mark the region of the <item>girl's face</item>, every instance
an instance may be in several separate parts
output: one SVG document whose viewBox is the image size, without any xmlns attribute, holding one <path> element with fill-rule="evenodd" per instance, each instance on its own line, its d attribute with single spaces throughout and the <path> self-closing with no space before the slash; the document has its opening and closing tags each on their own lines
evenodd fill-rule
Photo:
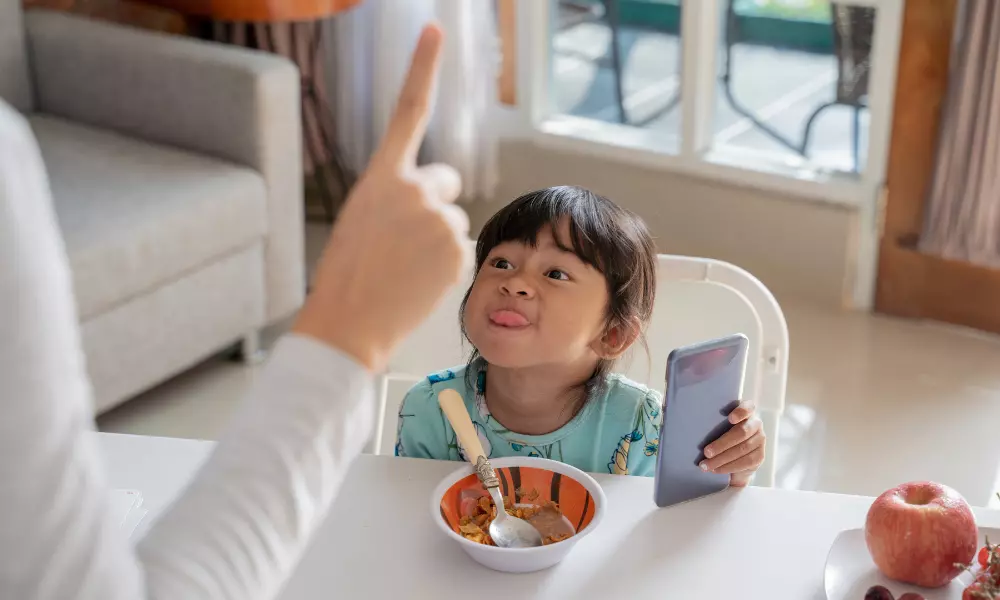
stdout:
<svg viewBox="0 0 1000 600">
<path fill-rule="evenodd" d="M 555 235 L 547 228 L 539 232 L 536 247 L 518 242 L 505 242 L 495 247 L 484 262 L 472 287 L 463 318 L 469 339 L 489 364 L 507 368 L 520 368 L 544 365 L 576 366 L 591 362 L 595 364 L 601 355 L 609 299 L 606 281 L 602 273 L 585 263 L 570 250 L 568 221 L 563 219 Z"/>
</svg>

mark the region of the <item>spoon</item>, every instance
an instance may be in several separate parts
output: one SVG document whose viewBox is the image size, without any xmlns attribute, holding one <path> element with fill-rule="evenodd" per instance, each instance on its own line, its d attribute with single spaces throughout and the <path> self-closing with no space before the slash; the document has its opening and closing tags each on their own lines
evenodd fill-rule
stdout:
<svg viewBox="0 0 1000 600">
<path fill-rule="evenodd" d="M 537 529 L 527 521 L 511 516 L 506 512 L 504 502 L 499 488 L 500 482 L 494 469 L 487 458 L 462 398 L 456 390 L 445 389 L 438 394 L 438 400 L 443 412 L 456 433 L 458 440 L 465 451 L 467 459 L 473 464 L 478 477 L 492 498 L 498 514 L 489 527 L 489 533 L 497 547 L 508 548 L 522 548 L 542 546 L 542 538 Z"/>
</svg>

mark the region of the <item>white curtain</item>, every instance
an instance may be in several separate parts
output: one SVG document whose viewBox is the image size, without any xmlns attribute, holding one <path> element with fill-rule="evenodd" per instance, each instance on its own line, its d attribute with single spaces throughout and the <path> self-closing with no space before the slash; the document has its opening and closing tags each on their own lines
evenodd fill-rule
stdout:
<svg viewBox="0 0 1000 600">
<path fill-rule="evenodd" d="M 327 64 L 330 71 L 326 85 L 335 116 L 338 143 L 349 166 L 359 173 L 367 162 L 390 117 L 420 31 L 427 22 L 436 19 L 446 31 L 446 41 L 434 111 L 421 156 L 421 162 L 444 162 L 457 169 L 463 178 L 463 200 L 491 199 L 497 182 L 497 130 L 491 119 L 497 99 L 496 80 L 500 62 L 500 54 L 493 3 L 485 0 L 367 0 L 357 8 L 334 19 L 329 23 L 326 38 Z"/>
</svg>

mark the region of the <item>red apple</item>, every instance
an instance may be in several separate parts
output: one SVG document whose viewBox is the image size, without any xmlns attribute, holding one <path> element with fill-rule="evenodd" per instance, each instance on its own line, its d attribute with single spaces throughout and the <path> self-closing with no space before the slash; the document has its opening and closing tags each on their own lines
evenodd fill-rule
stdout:
<svg viewBox="0 0 1000 600">
<path fill-rule="evenodd" d="M 942 587 L 963 572 L 961 565 L 971 564 L 978 548 L 978 533 L 973 514 L 968 504 L 961 495 L 947 486 L 930 482 L 915 482 L 901 485 L 884 493 L 875 500 L 868 513 L 865 528 L 865 538 L 871 556 L 879 570 L 888 577 L 903 582 L 931 588 Z"/>
</svg>

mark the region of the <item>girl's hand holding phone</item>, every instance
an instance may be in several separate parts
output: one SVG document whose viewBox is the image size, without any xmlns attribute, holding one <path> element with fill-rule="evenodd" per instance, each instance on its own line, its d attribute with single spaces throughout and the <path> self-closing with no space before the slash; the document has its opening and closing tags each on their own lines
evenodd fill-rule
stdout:
<svg viewBox="0 0 1000 600">
<path fill-rule="evenodd" d="M 706 459 L 701 463 L 702 470 L 731 475 L 730 485 L 734 487 L 744 487 L 748 485 L 757 469 L 762 465 L 765 456 L 766 438 L 761 421 L 756 415 L 756 407 L 750 402 L 742 402 L 729 414 L 729 421 L 734 425 L 728 431 L 706 447 L 704 451 Z"/>
</svg>

